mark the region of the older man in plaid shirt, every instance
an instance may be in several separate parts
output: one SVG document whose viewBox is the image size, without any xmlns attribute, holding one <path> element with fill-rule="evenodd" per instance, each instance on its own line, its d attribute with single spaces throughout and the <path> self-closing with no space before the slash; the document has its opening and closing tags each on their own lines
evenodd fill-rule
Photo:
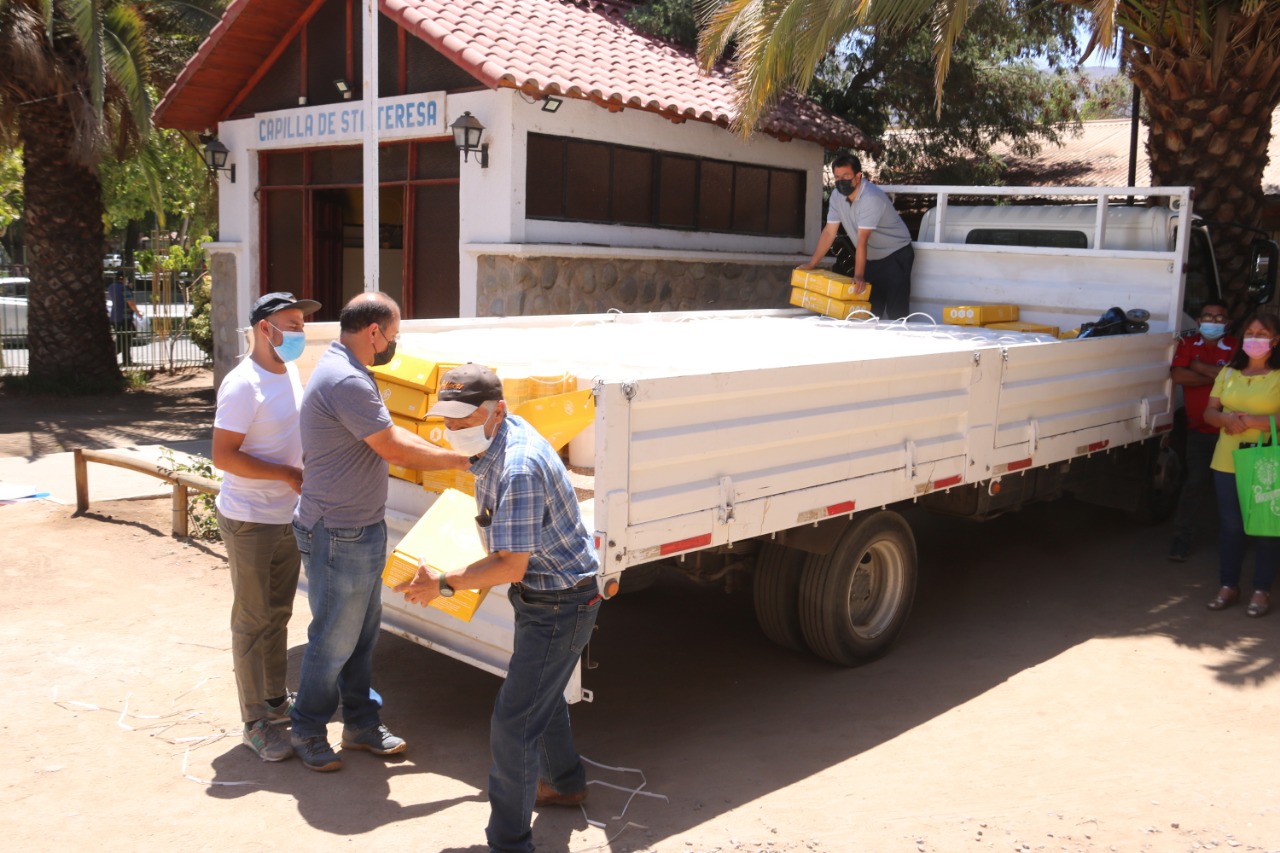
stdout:
<svg viewBox="0 0 1280 853">
<path fill-rule="evenodd" d="M 599 565 L 591 535 L 586 531 L 567 471 L 553 447 L 525 421 L 507 413 L 499 378 L 487 368 L 468 363 L 446 373 L 439 384 L 439 401 L 427 414 L 444 418 L 450 447 L 470 456 L 476 480 L 477 521 L 488 556 L 469 566 L 442 575 L 422 564 L 413 580 L 396 588 L 410 601 L 424 605 L 438 595 L 451 596 L 454 589 L 481 589 L 509 582 L 508 596 L 515 612 L 514 647 L 506 678 L 499 692 L 491 722 L 490 821 L 486 831 L 490 851 L 525 853 L 533 850 L 531 823 L 534 806 L 575 805 L 586 799 L 585 771 L 573 743 L 568 711 L 563 694 L 594 627 L 601 601 L 596 582 Z"/>
</svg>

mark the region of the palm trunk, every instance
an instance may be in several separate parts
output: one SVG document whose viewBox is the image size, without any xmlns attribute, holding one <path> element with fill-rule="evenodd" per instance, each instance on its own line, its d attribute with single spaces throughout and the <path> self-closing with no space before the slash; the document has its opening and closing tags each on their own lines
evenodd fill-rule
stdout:
<svg viewBox="0 0 1280 853">
<path fill-rule="evenodd" d="M 1153 185 L 1195 187 L 1194 211 L 1204 219 L 1258 228 L 1264 201 L 1262 177 L 1268 159 L 1272 114 L 1280 100 L 1280 81 L 1277 77 L 1280 49 L 1273 39 L 1263 39 L 1251 46 L 1217 58 L 1221 64 L 1216 68 L 1211 56 L 1191 56 L 1173 48 L 1126 45 L 1125 53 L 1130 75 L 1147 102 L 1150 121 L 1148 143 Z M 1238 303 L 1243 303 L 1250 244 L 1255 234 L 1240 228 L 1219 228 L 1214 230 L 1214 244 L 1225 293 Z"/>
<path fill-rule="evenodd" d="M 105 303 L 102 263 L 103 217 L 100 180 L 95 170 L 80 164 L 70 157 L 76 132 L 69 110 L 55 98 L 22 105 L 19 117 L 19 131 L 24 150 L 25 240 L 31 271 L 29 307 L 30 376 L 34 386 L 90 389 L 113 393 L 123 388 L 123 377 L 116 360 Z"/>
</svg>

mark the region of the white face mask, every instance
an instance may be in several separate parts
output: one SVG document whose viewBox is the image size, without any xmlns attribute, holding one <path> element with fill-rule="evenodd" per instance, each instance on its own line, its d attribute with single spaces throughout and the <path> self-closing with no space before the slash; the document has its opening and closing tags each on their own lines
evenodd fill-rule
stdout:
<svg viewBox="0 0 1280 853">
<path fill-rule="evenodd" d="M 485 428 L 488 422 L 487 417 L 484 423 L 476 426 L 459 429 L 446 429 L 445 436 L 450 445 L 455 451 L 470 456 L 474 456 L 485 452 L 492 443 L 492 438 L 485 435 Z"/>
</svg>

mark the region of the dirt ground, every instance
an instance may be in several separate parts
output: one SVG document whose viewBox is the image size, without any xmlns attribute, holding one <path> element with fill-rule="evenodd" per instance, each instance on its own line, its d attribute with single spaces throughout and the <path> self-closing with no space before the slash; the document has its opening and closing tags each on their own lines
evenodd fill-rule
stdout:
<svg viewBox="0 0 1280 853">
<path fill-rule="evenodd" d="M 1249 621 L 1239 607 L 1215 615 L 1202 607 L 1215 587 L 1214 550 L 1203 546 L 1186 565 L 1166 563 L 1167 528 L 1140 528 L 1109 512 L 1059 501 L 979 525 L 913 513 L 923 569 L 911 623 L 890 656 L 850 671 L 774 647 L 755 628 L 748 594 L 696 588 L 674 577 L 605 605 L 585 681 L 595 700 L 573 708 L 579 747 L 587 758 L 616 769 L 590 768 L 589 778 L 661 796 L 639 796 L 594 784 L 585 810 L 547 809 L 535 815 L 534 835 L 542 851 L 1004 851 L 1280 851 L 1280 614 Z M 380 641 L 375 668 L 386 722 L 411 745 L 396 761 L 352 753 L 339 774 L 311 774 L 296 761 L 264 765 L 240 744 L 227 626 L 230 586 L 221 547 L 171 539 L 167 499 L 97 503 L 85 517 L 47 500 L 0 506 L 0 674 L 11 701 L 2 725 L 7 757 L 0 766 L 0 831 L 9 850 L 248 851 L 354 849 L 480 851 L 486 817 L 487 725 L 497 679 L 389 634 Z M 207 434 L 213 396 L 199 376 L 110 402 L 0 399 L 0 454 L 17 455 Z M 291 629 L 293 669 L 300 662 L 308 617 L 300 600 Z"/>
</svg>

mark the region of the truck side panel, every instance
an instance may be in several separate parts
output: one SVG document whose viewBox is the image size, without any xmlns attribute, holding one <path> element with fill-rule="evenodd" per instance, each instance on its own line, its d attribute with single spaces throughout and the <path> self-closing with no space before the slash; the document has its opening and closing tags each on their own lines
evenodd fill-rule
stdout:
<svg viewBox="0 0 1280 853">
<path fill-rule="evenodd" d="M 1151 313 L 1151 328 L 1176 330 L 1181 314 L 1181 265 L 1170 252 L 1137 252 L 1005 247 L 993 252 L 991 247 L 947 244 L 916 244 L 912 281 L 912 308 L 941 318 L 944 306 L 999 303 L 1018 304 L 1022 320 L 1056 326 L 1065 331 L 1096 319 L 1110 307 L 1143 308 Z"/>
</svg>

